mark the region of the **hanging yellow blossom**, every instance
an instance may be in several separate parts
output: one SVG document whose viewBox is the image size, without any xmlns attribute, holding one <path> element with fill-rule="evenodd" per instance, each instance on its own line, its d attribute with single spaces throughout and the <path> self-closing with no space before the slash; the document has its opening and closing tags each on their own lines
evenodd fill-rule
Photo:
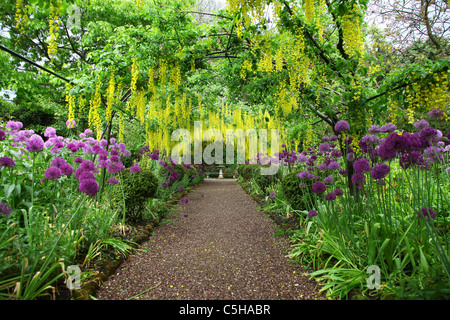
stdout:
<svg viewBox="0 0 450 320">
<path fill-rule="evenodd" d="M 61 21 L 60 20 L 60 12 L 61 2 L 58 0 L 54 1 L 52 1 L 50 9 L 49 26 L 49 33 L 50 35 L 48 49 L 48 56 L 51 58 L 55 58 L 57 53 L 57 40 L 59 36 L 59 32 L 58 32 Z"/>
<path fill-rule="evenodd" d="M 106 115 L 106 119 L 108 122 L 111 118 L 112 114 L 112 109 L 113 105 L 115 102 L 115 69 L 113 66 L 111 73 L 108 87 L 107 92 L 107 102 Z"/>
</svg>

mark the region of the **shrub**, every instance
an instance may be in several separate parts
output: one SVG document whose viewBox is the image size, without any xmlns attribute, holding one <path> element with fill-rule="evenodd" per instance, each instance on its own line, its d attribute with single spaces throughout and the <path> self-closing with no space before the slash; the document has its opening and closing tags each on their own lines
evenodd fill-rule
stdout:
<svg viewBox="0 0 450 320">
<path fill-rule="evenodd" d="M 121 174 L 120 183 L 114 186 L 111 201 L 113 206 L 119 208 L 119 211 L 123 213 L 123 201 L 125 202 L 126 218 L 129 220 L 137 220 L 141 218 L 146 205 L 147 200 L 155 196 L 158 186 L 158 180 L 151 170 L 142 167 L 140 173 L 132 173 L 128 170 L 124 170 Z"/>
<path fill-rule="evenodd" d="M 298 210 L 304 210 L 310 208 L 310 195 L 312 184 L 312 180 L 305 179 L 301 179 L 296 175 L 300 172 L 294 171 L 284 176 L 282 180 L 281 186 L 286 199 L 293 209 Z M 306 185 L 304 188 L 300 188 L 300 183 L 304 183 Z"/>
</svg>

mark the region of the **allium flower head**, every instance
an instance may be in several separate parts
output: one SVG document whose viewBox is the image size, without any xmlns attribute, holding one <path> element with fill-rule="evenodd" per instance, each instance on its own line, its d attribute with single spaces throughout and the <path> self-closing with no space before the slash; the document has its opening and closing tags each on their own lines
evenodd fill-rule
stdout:
<svg viewBox="0 0 450 320">
<path fill-rule="evenodd" d="M 341 120 L 337 122 L 335 126 L 335 131 L 337 132 L 348 131 L 350 130 L 350 126 L 347 121 L 343 120 Z"/>
<path fill-rule="evenodd" d="M 133 173 L 140 173 L 140 171 L 141 171 L 138 163 L 135 163 L 134 165 L 130 167 L 130 172 Z"/>
<path fill-rule="evenodd" d="M 363 173 L 356 173 L 352 175 L 352 182 L 355 184 L 361 184 L 366 182 L 365 177 Z"/>
<path fill-rule="evenodd" d="M 68 129 L 71 129 L 76 127 L 76 123 L 75 120 L 71 119 L 73 120 L 68 120 L 66 121 L 66 125 Z"/>
<path fill-rule="evenodd" d="M 60 169 L 63 175 L 69 176 L 73 174 L 73 169 L 72 165 L 71 165 L 67 163 L 66 163 L 60 166 L 62 167 L 58 168 Z"/>
<path fill-rule="evenodd" d="M 43 150 L 44 146 L 44 142 L 42 138 L 38 135 L 37 134 L 33 134 L 29 139 L 26 145 L 26 149 L 30 152 L 40 152 Z"/>
<path fill-rule="evenodd" d="M 325 142 L 321 144 L 320 144 L 318 148 L 320 150 L 318 151 L 325 152 L 326 152 L 330 150 L 331 148 L 329 144 Z"/>
<path fill-rule="evenodd" d="M 2 141 L 6 139 L 6 133 L 2 130 L 0 128 L 0 141 Z"/>
<path fill-rule="evenodd" d="M 420 120 L 415 123 L 414 122 L 414 126 L 417 130 L 421 130 L 425 128 L 429 127 L 429 122 L 428 122 L 425 120 Z"/>
<path fill-rule="evenodd" d="M 310 219 L 318 215 L 318 212 L 314 210 L 312 210 L 308 212 L 308 218 L 310 218 Z"/>
<path fill-rule="evenodd" d="M 380 128 L 380 132 L 384 132 L 386 133 L 390 132 L 394 132 L 397 128 L 394 124 L 390 123 L 389 123 L 385 125 L 382 125 Z"/>
<path fill-rule="evenodd" d="M 47 169 L 44 174 L 45 178 L 49 180 L 56 179 L 57 179 L 61 178 L 62 174 L 61 170 L 59 168 L 55 167 L 51 167 Z"/>
<path fill-rule="evenodd" d="M 373 133 L 372 134 L 381 132 L 380 127 L 379 125 L 372 125 L 368 130 L 369 133 Z"/>
<path fill-rule="evenodd" d="M 316 181 L 312 186 L 312 191 L 315 193 L 322 193 L 326 191 L 326 186 L 323 182 L 319 181 Z"/>
<path fill-rule="evenodd" d="M 419 135 L 422 145 L 423 148 L 427 148 L 428 147 L 432 145 L 430 144 L 436 144 L 438 139 L 437 136 L 437 130 L 433 128 L 427 127 L 425 128 L 424 128 L 420 131 Z"/>
<path fill-rule="evenodd" d="M 324 178 L 324 182 L 327 184 L 332 184 L 334 182 L 334 178 L 332 176 L 328 176 Z"/>
<path fill-rule="evenodd" d="M 76 157 L 74 160 L 74 162 L 78 163 L 82 163 L 84 160 L 80 157 Z"/>
<path fill-rule="evenodd" d="M 108 181 L 110 184 L 114 185 L 120 182 L 119 181 L 119 180 L 113 176 L 114 177 L 109 178 Z"/>
<path fill-rule="evenodd" d="M 94 163 L 92 161 L 88 160 L 84 160 L 81 164 L 80 167 L 82 170 L 89 171 L 95 171 L 96 168 Z"/>
<path fill-rule="evenodd" d="M 325 195 L 325 199 L 328 201 L 334 201 L 336 198 L 336 194 L 334 193 L 328 193 Z"/>
<path fill-rule="evenodd" d="M 15 162 L 12 158 L 4 156 L 6 157 L 0 157 L 0 167 L 11 168 L 13 168 L 15 166 Z"/>
<path fill-rule="evenodd" d="M 426 148 L 424 151 L 424 153 L 426 157 L 426 159 L 432 162 L 438 162 L 443 161 L 443 157 L 439 148 L 433 146 Z"/>
<path fill-rule="evenodd" d="M 431 119 L 435 118 L 439 118 L 443 117 L 444 113 L 442 110 L 438 109 L 435 108 L 428 112 L 428 117 Z"/>
<path fill-rule="evenodd" d="M 421 209 L 418 214 L 419 218 L 423 219 L 424 217 L 433 219 L 433 221 L 436 217 L 436 214 L 434 210 L 431 208 L 425 209 L 427 208 L 421 208 Z"/>
<path fill-rule="evenodd" d="M 356 173 L 369 172 L 370 170 L 370 164 L 368 160 L 364 158 L 363 158 L 355 161 L 353 165 Z"/>
<path fill-rule="evenodd" d="M 338 170 L 340 168 L 340 164 L 339 163 L 335 161 L 331 161 L 329 165 L 328 164 L 328 169 L 331 170 Z"/>
<path fill-rule="evenodd" d="M 275 192 L 271 192 L 269 196 L 273 201 L 275 198 L 277 198 L 277 193 Z"/>
<path fill-rule="evenodd" d="M 51 167 L 55 167 L 59 168 L 63 165 L 67 163 L 65 159 L 61 157 L 56 157 L 58 158 L 53 159 L 50 164 Z"/>
<path fill-rule="evenodd" d="M 0 213 L 4 214 L 5 216 L 9 216 L 9 214 L 10 214 L 12 210 L 10 206 L 4 202 L 2 201 L 0 204 Z"/>
<path fill-rule="evenodd" d="M 125 167 L 122 162 L 110 162 L 109 164 L 108 162 L 107 169 L 106 167 L 107 172 L 114 175 L 121 171 L 125 169 Z"/>
<path fill-rule="evenodd" d="M 386 164 L 378 164 L 374 166 L 371 172 L 371 177 L 374 179 L 381 179 L 385 177 L 389 174 L 390 170 L 390 167 Z"/>
<path fill-rule="evenodd" d="M 342 196 L 344 194 L 343 190 L 339 189 L 337 189 L 333 192 L 337 195 L 335 196 Z"/>
<path fill-rule="evenodd" d="M 99 185 L 95 180 L 91 179 L 85 179 L 87 180 L 82 180 L 79 185 L 79 191 L 86 194 L 91 197 L 96 195 L 98 193 L 99 189 Z"/>
<path fill-rule="evenodd" d="M 165 182 L 163 182 L 161 186 L 165 189 L 169 187 L 169 183 Z"/>
</svg>

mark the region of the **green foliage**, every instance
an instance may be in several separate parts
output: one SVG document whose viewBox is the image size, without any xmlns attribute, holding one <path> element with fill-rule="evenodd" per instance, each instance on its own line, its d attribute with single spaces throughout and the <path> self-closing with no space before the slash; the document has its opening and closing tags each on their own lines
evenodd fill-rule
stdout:
<svg viewBox="0 0 450 320">
<path fill-rule="evenodd" d="M 111 201 L 114 207 L 122 214 L 125 207 L 125 213 L 126 219 L 135 221 L 140 219 L 143 215 L 143 211 L 146 207 L 147 201 L 155 196 L 158 186 L 158 179 L 150 169 L 142 168 L 140 173 L 133 173 L 128 170 L 124 170 L 120 175 L 120 183 L 114 186 L 112 193 Z"/>
<path fill-rule="evenodd" d="M 310 207 L 311 201 L 311 195 L 312 193 L 311 188 L 312 184 L 312 180 L 306 179 L 301 179 L 296 175 L 301 171 L 294 171 L 285 175 L 282 180 L 281 184 L 281 188 L 286 200 L 291 206 L 295 210 L 305 210 Z M 303 188 L 299 187 L 300 183 L 303 183 L 307 186 Z"/>
</svg>

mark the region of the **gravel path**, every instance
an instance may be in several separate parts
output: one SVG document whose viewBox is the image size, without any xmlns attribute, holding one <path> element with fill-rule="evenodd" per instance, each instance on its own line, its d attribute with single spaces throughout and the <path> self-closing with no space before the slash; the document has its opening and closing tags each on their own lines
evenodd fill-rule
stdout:
<svg viewBox="0 0 450 320">
<path fill-rule="evenodd" d="M 142 251 L 128 258 L 116 272 L 102 286 L 97 294 L 97 299 L 114 300 L 121 300 L 130 298 L 148 289 L 146 293 L 139 296 L 140 300 L 176 299 L 191 300 L 278 300 L 317 299 L 313 283 L 307 280 L 301 267 L 291 264 L 285 254 L 288 244 L 283 237 L 274 235 L 276 226 L 269 218 L 257 210 L 257 204 L 234 180 L 222 179 L 206 179 L 203 183 L 187 195 L 190 203 L 178 205 L 168 218 L 172 221 L 155 228 L 155 236 L 141 246 Z"/>
</svg>

